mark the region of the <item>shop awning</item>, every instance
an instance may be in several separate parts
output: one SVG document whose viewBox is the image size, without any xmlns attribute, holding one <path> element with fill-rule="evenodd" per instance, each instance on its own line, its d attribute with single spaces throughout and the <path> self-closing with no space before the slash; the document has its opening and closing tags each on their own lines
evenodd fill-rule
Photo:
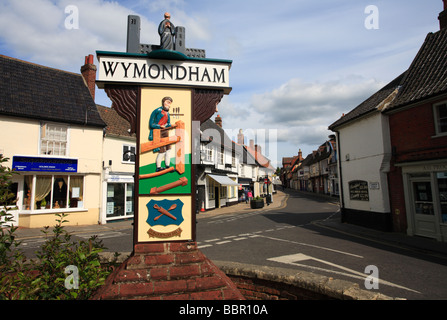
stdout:
<svg viewBox="0 0 447 320">
<path fill-rule="evenodd" d="M 225 186 L 239 186 L 239 184 L 228 177 L 229 176 L 213 175 L 209 174 L 208 176 L 218 183 Z"/>
</svg>

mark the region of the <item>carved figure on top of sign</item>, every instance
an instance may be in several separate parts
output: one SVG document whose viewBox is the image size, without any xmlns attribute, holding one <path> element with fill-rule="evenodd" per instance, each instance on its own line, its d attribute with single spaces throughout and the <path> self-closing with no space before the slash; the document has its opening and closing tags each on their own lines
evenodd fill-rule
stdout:
<svg viewBox="0 0 447 320">
<path fill-rule="evenodd" d="M 174 24 L 170 21 L 170 14 L 166 12 L 164 16 L 165 19 L 159 24 L 158 32 L 161 38 L 161 40 L 160 45 L 162 49 L 173 50 L 174 50 L 174 37 L 176 33 Z"/>
</svg>

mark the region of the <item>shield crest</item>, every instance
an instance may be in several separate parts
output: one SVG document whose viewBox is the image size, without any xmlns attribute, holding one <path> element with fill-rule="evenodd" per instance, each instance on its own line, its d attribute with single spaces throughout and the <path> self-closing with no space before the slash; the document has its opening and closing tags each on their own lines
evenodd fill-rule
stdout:
<svg viewBox="0 0 447 320">
<path fill-rule="evenodd" d="M 184 220 L 182 213 L 183 203 L 180 199 L 174 200 L 165 200 L 160 201 L 150 200 L 147 205 L 148 211 L 148 217 L 146 221 L 150 226 L 163 225 L 161 226 L 175 225 L 179 226 Z"/>
</svg>

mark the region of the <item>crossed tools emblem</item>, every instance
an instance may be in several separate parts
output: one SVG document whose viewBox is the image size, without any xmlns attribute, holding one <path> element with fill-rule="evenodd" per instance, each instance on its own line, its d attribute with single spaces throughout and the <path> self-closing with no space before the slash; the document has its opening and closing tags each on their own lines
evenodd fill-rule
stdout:
<svg viewBox="0 0 447 320">
<path fill-rule="evenodd" d="M 156 221 L 164 215 L 165 215 L 173 219 L 173 220 L 177 220 L 177 218 L 175 216 L 168 212 L 169 211 L 174 210 L 177 206 L 176 204 L 172 204 L 170 208 L 167 210 L 162 207 L 161 207 L 156 204 L 154 205 L 154 209 L 158 210 L 161 214 L 153 219 Z"/>
</svg>

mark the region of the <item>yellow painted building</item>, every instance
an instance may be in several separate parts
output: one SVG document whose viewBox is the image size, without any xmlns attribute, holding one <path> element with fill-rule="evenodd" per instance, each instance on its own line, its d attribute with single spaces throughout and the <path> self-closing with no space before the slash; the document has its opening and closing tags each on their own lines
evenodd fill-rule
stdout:
<svg viewBox="0 0 447 320">
<path fill-rule="evenodd" d="M 68 213 L 68 225 L 77 225 L 98 224 L 100 215 L 102 194 L 103 156 L 103 133 L 106 126 L 98 111 L 90 91 L 81 75 L 37 65 L 5 56 L 0 56 L 1 73 L 0 78 L 0 126 L 2 133 L 0 137 L 0 153 L 11 160 L 5 164 L 17 172 L 13 179 L 11 189 L 17 196 L 17 208 L 14 212 L 15 224 L 21 227 L 36 228 L 55 225 L 56 213 Z"/>
</svg>

